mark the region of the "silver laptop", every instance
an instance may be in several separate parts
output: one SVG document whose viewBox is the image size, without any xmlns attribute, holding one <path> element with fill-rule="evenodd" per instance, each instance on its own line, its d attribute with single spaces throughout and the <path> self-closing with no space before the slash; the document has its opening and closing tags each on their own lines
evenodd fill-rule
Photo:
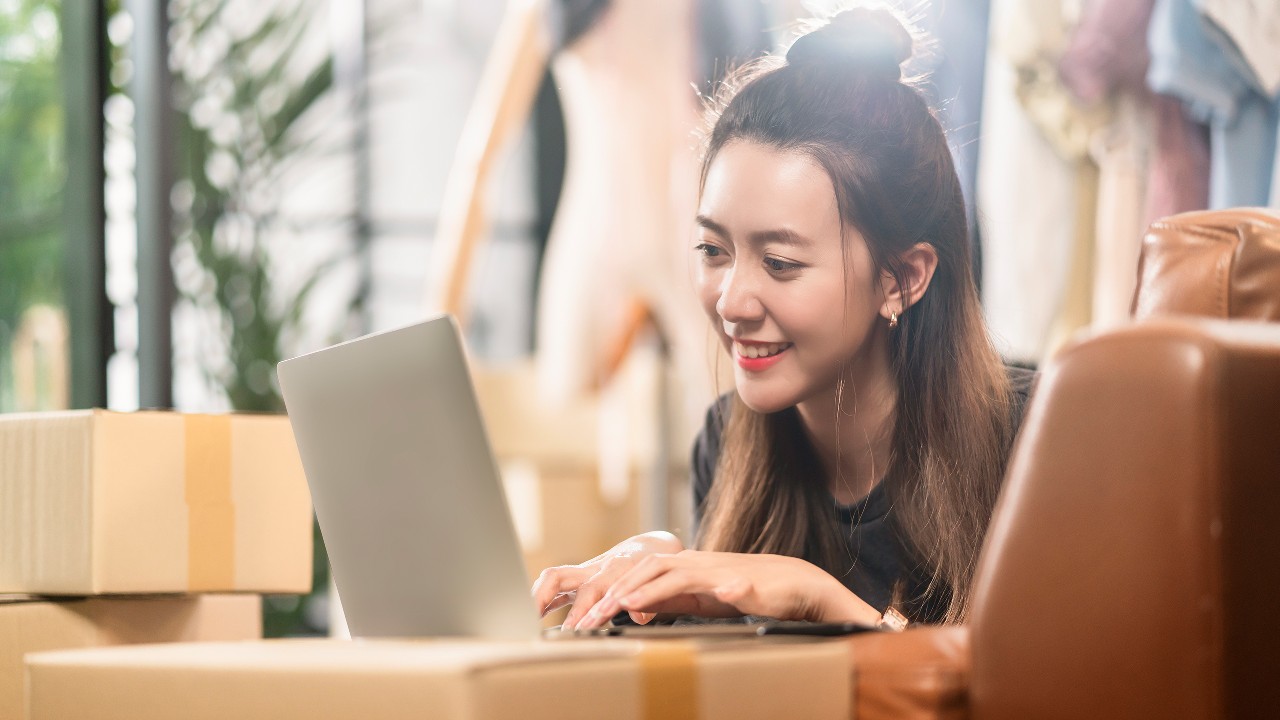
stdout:
<svg viewBox="0 0 1280 720">
<path fill-rule="evenodd" d="M 279 380 L 346 617 L 353 636 L 463 636 L 506 639 L 538 637 L 541 628 L 495 459 L 490 449 L 455 321 L 445 316 L 400 329 L 375 334 L 279 363 Z"/>
</svg>

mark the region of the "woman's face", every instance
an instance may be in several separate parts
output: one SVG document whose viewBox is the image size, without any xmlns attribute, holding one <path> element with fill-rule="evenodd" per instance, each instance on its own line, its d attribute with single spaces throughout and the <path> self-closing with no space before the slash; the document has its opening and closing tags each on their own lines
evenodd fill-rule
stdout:
<svg viewBox="0 0 1280 720">
<path fill-rule="evenodd" d="M 721 149 L 709 167 L 698 215 L 695 281 L 702 304 L 733 359 L 737 390 L 747 406 L 760 413 L 770 413 L 822 396 L 833 397 L 842 369 L 853 369 L 867 355 L 883 301 L 880 283 L 864 240 L 853 228 L 847 228 L 848 259 L 842 249 L 840 221 L 832 181 L 822 166 L 804 154 L 780 151 L 749 141 L 732 141 Z"/>
</svg>

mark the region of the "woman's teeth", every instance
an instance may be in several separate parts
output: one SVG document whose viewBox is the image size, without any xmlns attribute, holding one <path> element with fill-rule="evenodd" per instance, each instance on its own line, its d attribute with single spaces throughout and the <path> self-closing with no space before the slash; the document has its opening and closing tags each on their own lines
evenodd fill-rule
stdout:
<svg viewBox="0 0 1280 720">
<path fill-rule="evenodd" d="M 792 343 L 781 343 L 761 345 L 747 345 L 740 343 L 735 343 L 735 349 L 740 356 L 747 358 L 759 358 L 768 357 L 776 354 L 791 347 Z"/>
</svg>

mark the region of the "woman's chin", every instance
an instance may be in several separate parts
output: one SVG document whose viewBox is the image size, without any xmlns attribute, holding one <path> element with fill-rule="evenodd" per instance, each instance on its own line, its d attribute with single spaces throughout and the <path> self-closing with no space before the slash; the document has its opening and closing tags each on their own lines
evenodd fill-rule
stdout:
<svg viewBox="0 0 1280 720">
<path fill-rule="evenodd" d="M 769 414 L 789 408 L 796 404 L 795 399 L 782 393 L 765 391 L 762 389 L 739 385 L 738 390 L 739 397 L 748 408 L 757 413 L 764 414 Z"/>
</svg>

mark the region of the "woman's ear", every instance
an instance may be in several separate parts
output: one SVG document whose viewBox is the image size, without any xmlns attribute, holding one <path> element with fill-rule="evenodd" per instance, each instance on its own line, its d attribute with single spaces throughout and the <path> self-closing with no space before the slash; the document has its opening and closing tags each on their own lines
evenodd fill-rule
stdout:
<svg viewBox="0 0 1280 720">
<path fill-rule="evenodd" d="M 906 251 L 899 259 L 899 266 L 902 272 L 901 281 L 891 273 L 885 271 L 881 276 L 882 292 L 885 301 L 880 313 L 886 318 L 896 315 L 902 315 L 905 310 L 918 302 L 924 295 L 928 288 L 938 264 L 938 254 L 931 244 L 922 242 L 915 245 Z"/>
</svg>

